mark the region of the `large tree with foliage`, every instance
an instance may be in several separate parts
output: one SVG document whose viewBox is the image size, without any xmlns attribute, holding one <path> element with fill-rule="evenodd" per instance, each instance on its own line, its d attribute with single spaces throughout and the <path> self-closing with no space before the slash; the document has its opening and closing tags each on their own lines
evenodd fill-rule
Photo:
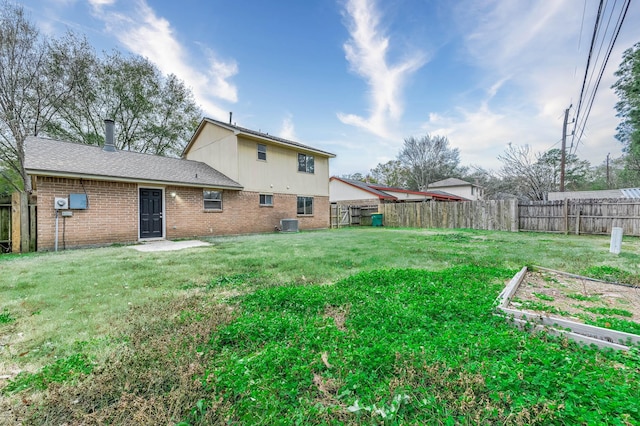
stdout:
<svg viewBox="0 0 640 426">
<path fill-rule="evenodd" d="M 566 190 L 580 190 L 585 184 L 590 168 L 590 164 L 588 161 L 579 159 L 576 154 L 566 153 L 565 158 L 565 186 Z M 537 162 L 541 169 L 547 173 L 550 179 L 549 191 L 560 191 L 561 169 L 561 149 L 551 149 L 541 154 L 537 155 Z"/>
<path fill-rule="evenodd" d="M 385 163 L 380 163 L 374 168 L 370 170 L 371 175 L 375 182 L 388 187 L 405 188 L 407 187 L 407 170 L 399 160 L 391 160 Z"/>
<path fill-rule="evenodd" d="M 174 75 L 165 76 L 147 59 L 133 55 L 123 55 L 117 52 L 99 58 L 85 38 L 69 33 L 60 38 L 42 37 L 35 26 L 26 17 L 23 8 L 3 0 L 0 11 L 0 178 L 14 189 L 31 190 L 30 182 L 24 168 L 24 142 L 27 137 L 41 135 L 88 144 L 101 145 L 104 140 L 104 118 L 110 118 L 116 121 L 116 142 L 119 149 L 173 156 L 179 155 L 198 123 L 201 113 L 190 90 Z"/>
<path fill-rule="evenodd" d="M 28 21 L 21 6 L 5 1 L 1 3 L 0 16 L 0 161 L 9 172 L 3 172 L 2 177 L 10 182 L 15 189 L 24 189 L 30 192 L 31 186 L 24 168 L 24 142 L 27 136 L 39 134 L 56 116 L 62 105 L 69 101 L 75 89 L 85 82 L 92 52 L 86 41 L 71 34 L 59 39 L 46 39 L 41 37 L 36 27 Z M 15 175 L 19 176 L 18 182 L 10 178 Z"/>
<path fill-rule="evenodd" d="M 140 56 L 124 56 L 117 51 L 101 59 L 97 59 L 92 69 L 91 79 L 93 83 L 89 90 L 79 90 L 74 93 L 74 101 L 64 105 L 60 112 L 60 119 L 51 123 L 46 129 L 47 134 L 61 139 L 90 144 L 100 145 L 104 142 L 103 118 L 112 118 L 116 124 L 116 147 L 120 149 L 162 155 L 176 156 L 180 154 L 201 118 L 201 112 L 194 100 L 191 91 L 174 75 L 164 76 L 155 65 L 147 59 Z"/>
<path fill-rule="evenodd" d="M 616 138 L 625 145 L 623 149 L 626 155 L 626 167 L 628 172 L 633 172 L 638 180 L 636 184 L 640 183 L 640 42 L 624 52 L 623 56 L 623 60 L 615 74 L 618 78 L 617 82 L 612 86 L 620 101 L 616 105 L 617 114 L 622 120 L 617 129 L 618 132 Z"/>
<path fill-rule="evenodd" d="M 458 149 L 450 147 L 448 139 L 443 136 L 428 134 L 418 138 L 412 136 L 404 140 L 404 144 L 397 158 L 407 170 L 407 184 L 410 189 L 419 190 L 426 190 L 428 184 L 435 182 L 439 180 L 460 174 L 461 170 L 459 165 L 460 161 Z"/>
</svg>

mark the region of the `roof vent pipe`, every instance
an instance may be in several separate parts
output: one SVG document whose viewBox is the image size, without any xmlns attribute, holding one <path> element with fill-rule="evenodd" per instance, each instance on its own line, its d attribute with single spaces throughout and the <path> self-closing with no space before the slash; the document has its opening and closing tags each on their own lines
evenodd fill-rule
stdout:
<svg viewBox="0 0 640 426">
<path fill-rule="evenodd" d="M 110 119 L 104 119 L 105 127 L 105 142 L 103 147 L 103 151 L 111 152 L 115 152 L 116 150 L 114 143 L 114 120 Z"/>
<path fill-rule="evenodd" d="M 229 112 L 229 125 L 233 124 L 232 123 L 232 116 L 233 112 Z"/>
</svg>

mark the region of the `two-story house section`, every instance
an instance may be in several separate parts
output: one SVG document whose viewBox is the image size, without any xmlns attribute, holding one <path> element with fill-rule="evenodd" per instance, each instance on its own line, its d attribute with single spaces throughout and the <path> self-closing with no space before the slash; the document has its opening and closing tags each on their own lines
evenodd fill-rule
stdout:
<svg viewBox="0 0 640 426">
<path fill-rule="evenodd" d="M 228 196 L 238 198 L 233 204 L 238 211 L 235 233 L 272 231 L 279 224 L 281 219 L 298 219 L 300 229 L 329 228 L 330 213 L 329 192 L 329 158 L 335 158 L 334 154 L 296 142 L 205 117 L 200 124 L 183 153 L 183 158 L 205 163 L 242 185 L 243 189 L 238 195 L 228 191 Z M 225 191 L 216 194 L 224 205 Z"/>
</svg>

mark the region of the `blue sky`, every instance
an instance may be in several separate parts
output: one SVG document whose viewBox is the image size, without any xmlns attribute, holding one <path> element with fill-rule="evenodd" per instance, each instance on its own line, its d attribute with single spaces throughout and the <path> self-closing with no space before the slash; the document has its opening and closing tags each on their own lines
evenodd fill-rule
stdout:
<svg viewBox="0 0 640 426">
<path fill-rule="evenodd" d="M 85 35 L 98 51 L 116 49 L 146 56 L 165 73 L 174 73 L 190 87 L 206 116 L 226 121 L 231 110 L 236 124 L 298 141 L 337 154 L 331 163 L 331 174 L 365 173 L 378 164 L 395 158 L 406 137 L 429 133 L 447 136 L 452 146 L 460 149 L 462 164 L 497 169 L 501 164 L 496 158 L 509 143 L 531 146 L 536 152 L 560 147 L 564 109 L 572 103 L 577 106 L 598 4 L 596 0 L 457 0 L 233 0 L 26 0 L 21 3 L 44 34 L 59 35 L 69 28 Z M 617 98 L 611 89 L 623 51 L 640 40 L 640 2 L 632 2 L 598 90 L 583 137 L 577 147 L 577 154 L 595 165 L 602 163 L 609 152 L 613 158 L 621 155 L 621 146 L 614 137 L 618 122 L 614 108 Z M 607 1 L 613 17 L 609 28 L 613 28 L 623 1 Z M 612 38 L 603 31 L 601 40 Z"/>
</svg>

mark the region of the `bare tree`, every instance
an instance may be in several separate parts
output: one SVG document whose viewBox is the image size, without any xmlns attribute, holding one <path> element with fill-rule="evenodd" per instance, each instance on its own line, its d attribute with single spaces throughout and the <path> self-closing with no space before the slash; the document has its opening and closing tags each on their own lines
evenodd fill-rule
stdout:
<svg viewBox="0 0 640 426">
<path fill-rule="evenodd" d="M 411 137 L 404 139 L 404 145 L 397 158 L 407 170 L 408 180 L 408 186 L 413 189 L 421 190 L 425 190 L 429 184 L 441 179 L 453 176 L 460 172 L 459 165 L 460 161 L 459 156 L 459 150 L 456 148 L 451 148 L 446 137 L 437 135 L 433 136 L 428 134 L 419 138 Z"/>
<path fill-rule="evenodd" d="M 510 187 L 512 192 L 520 198 L 535 200 L 544 200 L 547 194 L 553 187 L 553 177 L 546 168 L 541 166 L 539 159 L 540 156 L 533 153 L 529 145 L 517 146 L 510 143 L 504 153 L 497 157 L 503 164 L 499 173 L 505 183 Z"/>
<path fill-rule="evenodd" d="M 0 16 L 0 162 L 20 176 L 20 182 L 12 182 L 16 188 L 21 187 L 26 191 L 31 191 L 31 183 L 24 169 L 24 142 L 27 136 L 36 135 L 53 119 L 60 108 L 70 97 L 76 85 L 86 77 L 87 59 L 93 54 L 86 41 L 69 34 L 60 40 L 44 40 L 34 25 L 27 20 L 22 7 L 4 0 L 1 5 Z"/>
</svg>

